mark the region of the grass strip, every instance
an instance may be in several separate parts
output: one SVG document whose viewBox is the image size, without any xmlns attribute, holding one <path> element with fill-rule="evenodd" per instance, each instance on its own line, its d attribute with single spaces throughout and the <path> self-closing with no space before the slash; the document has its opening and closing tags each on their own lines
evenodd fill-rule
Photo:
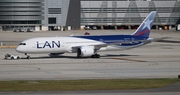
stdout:
<svg viewBox="0 0 180 95">
<path fill-rule="evenodd" d="M 173 83 L 180 82 L 180 79 L 95 79 L 93 80 L 46 80 L 28 81 L 0 81 L 0 91 L 68 91 L 87 90 L 125 90 L 142 89 L 156 88 L 163 87 L 169 85 Z"/>
</svg>

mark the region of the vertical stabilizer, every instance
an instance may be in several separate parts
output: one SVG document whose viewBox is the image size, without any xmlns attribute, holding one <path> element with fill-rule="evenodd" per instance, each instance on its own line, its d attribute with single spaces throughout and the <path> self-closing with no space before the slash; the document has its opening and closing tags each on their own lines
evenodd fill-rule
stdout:
<svg viewBox="0 0 180 95">
<path fill-rule="evenodd" d="M 149 14 L 141 24 L 138 28 L 132 35 L 138 36 L 149 37 L 150 32 L 152 25 L 153 24 L 156 13 L 156 11 L 153 11 L 150 13 Z"/>
</svg>

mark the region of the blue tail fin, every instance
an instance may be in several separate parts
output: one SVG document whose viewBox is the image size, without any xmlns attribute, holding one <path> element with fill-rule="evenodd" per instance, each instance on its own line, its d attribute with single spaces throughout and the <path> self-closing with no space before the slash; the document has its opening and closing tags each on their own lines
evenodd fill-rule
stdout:
<svg viewBox="0 0 180 95">
<path fill-rule="evenodd" d="M 132 35 L 138 36 L 149 37 L 150 31 L 155 17 L 156 13 L 156 11 L 153 11 L 150 13 L 149 14 L 146 18 L 141 24 L 138 28 Z"/>
</svg>

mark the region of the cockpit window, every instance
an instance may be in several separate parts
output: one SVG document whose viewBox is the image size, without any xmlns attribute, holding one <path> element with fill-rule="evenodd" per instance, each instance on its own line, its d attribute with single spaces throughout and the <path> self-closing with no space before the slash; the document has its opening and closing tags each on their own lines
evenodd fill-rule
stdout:
<svg viewBox="0 0 180 95">
<path fill-rule="evenodd" d="M 18 45 L 26 45 L 26 43 L 21 43 Z"/>
</svg>

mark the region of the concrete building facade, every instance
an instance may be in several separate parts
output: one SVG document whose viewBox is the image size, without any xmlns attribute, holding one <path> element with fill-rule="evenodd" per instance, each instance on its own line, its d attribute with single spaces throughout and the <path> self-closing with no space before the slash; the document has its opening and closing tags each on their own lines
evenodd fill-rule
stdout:
<svg viewBox="0 0 180 95">
<path fill-rule="evenodd" d="M 80 27 L 80 0 L 44 0 L 44 15 L 43 13 L 44 19 L 42 21 L 42 30 L 57 30 L 68 29 L 68 27 L 71 27 L 71 29 L 76 29 Z"/>
<path fill-rule="evenodd" d="M 159 25 L 156 27 L 166 26 L 170 27 L 175 25 L 179 19 L 180 17 L 180 0 L 81 0 L 81 25 L 98 26 L 125 26 L 129 27 L 134 26 L 138 26 L 151 11 L 157 11 L 157 14 L 155 20 L 154 25 Z"/>
<path fill-rule="evenodd" d="M 80 1 L 78 0 L 0 0 L 0 31 L 11 31 L 17 29 L 21 29 L 21 31 L 26 31 L 27 29 L 31 29 L 32 31 L 47 30 L 53 30 L 67 28 L 69 25 L 73 29 L 80 27 Z"/>
<path fill-rule="evenodd" d="M 15 29 L 19 28 L 24 29 L 30 29 L 35 30 L 35 27 L 40 27 L 41 23 L 42 25 L 42 21 L 44 18 L 43 16 L 44 12 L 43 14 L 44 7 L 43 9 L 44 3 L 43 5 L 44 0 L 0 0 L 0 26 L 1 30 L 2 30 L 6 31 Z M 38 30 L 40 30 L 39 28 Z"/>
<path fill-rule="evenodd" d="M 111 28 L 117 29 L 122 28 L 136 28 L 143 20 L 147 16 L 150 11 L 158 11 L 156 16 L 154 25 L 156 25 L 155 28 L 163 27 L 164 29 L 173 27 L 177 24 L 180 18 L 180 0 L 0 0 L 0 31 L 11 31 L 15 29 L 21 29 L 25 31 L 28 29 L 35 31 L 43 30 L 45 31 L 49 30 L 72 29 L 79 29 L 80 27 L 84 27 L 88 26 L 102 29 Z"/>
</svg>

